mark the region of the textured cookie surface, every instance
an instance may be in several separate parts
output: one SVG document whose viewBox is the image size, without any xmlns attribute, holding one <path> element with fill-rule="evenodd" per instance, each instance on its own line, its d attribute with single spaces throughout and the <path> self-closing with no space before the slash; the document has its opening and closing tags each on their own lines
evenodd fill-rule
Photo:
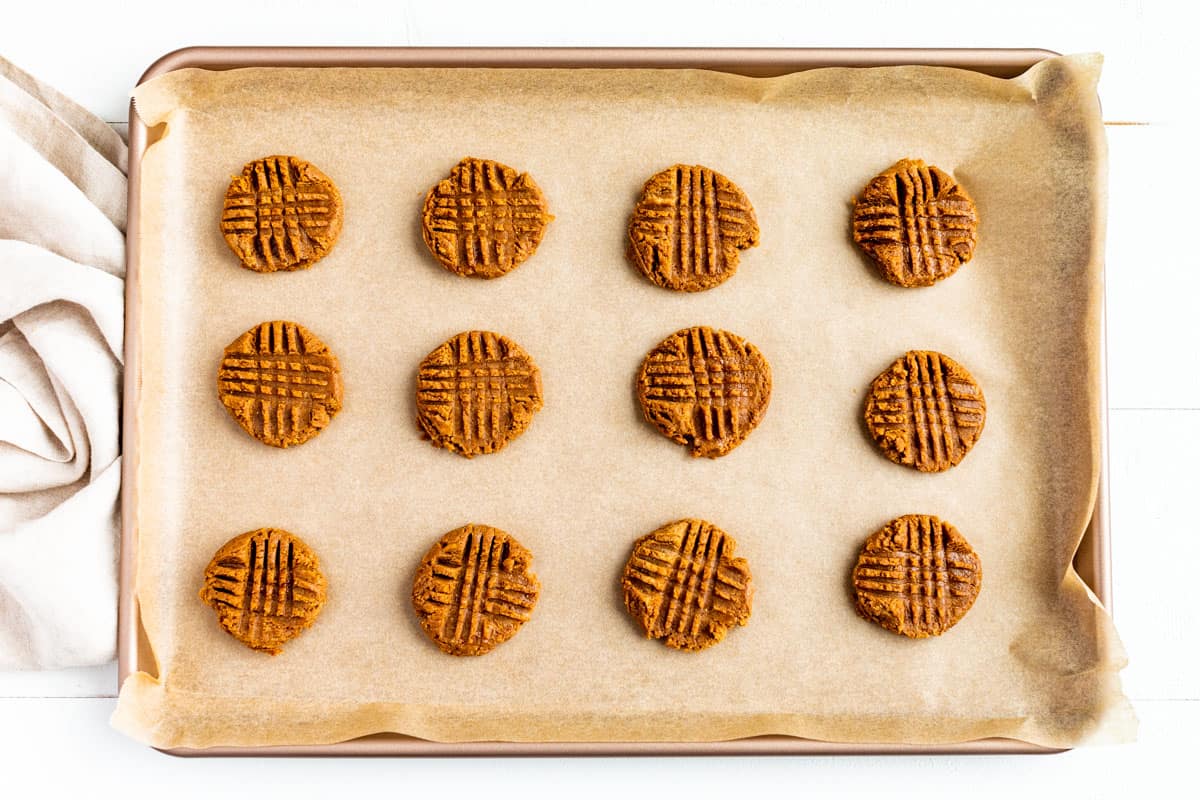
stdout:
<svg viewBox="0 0 1200 800">
<path fill-rule="evenodd" d="M 645 276 L 658 285 L 669 289 L 693 292 L 708 289 L 728 279 L 737 269 L 740 250 L 755 246 L 759 243 L 759 229 L 751 203 L 740 188 L 722 175 L 704 166 L 676 165 L 654 175 L 647 181 L 635 206 L 629 226 L 629 257 Z"/>
<path fill-rule="evenodd" d="M 741 443 L 760 422 L 768 406 L 772 384 L 769 364 L 754 345 L 731 333 L 706 327 L 691 327 L 677 332 L 655 347 L 644 359 L 637 377 L 637 393 L 645 418 L 671 440 L 687 446 L 693 456 L 719 457 L 726 454 Z"/>
<path fill-rule="evenodd" d="M 912 467 L 924 472 L 940 472 L 959 464 L 981 435 L 986 417 L 986 403 L 981 389 L 964 367 L 943 354 L 929 351 L 911 351 L 896 361 L 872 382 L 866 404 L 865 419 L 870 435 L 887 457 L 896 463 Z"/>
<path fill-rule="evenodd" d="M 930 515 L 906 515 L 892 521 L 867 539 L 858 557 L 852 576 L 858 614 L 892 632 L 915 638 L 940 635 L 957 623 L 973 605 L 980 591 L 982 572 L 980 559 L 962 535 L 950 524 Z"/>
<path fill-rule="evenodd" d="M 747 624 L 751 613 L 752 595 L 751 575 L 746 560 L 734 557 L 736 542 L 728 535 L 710 523 L 694 519 L 684 519 L 668 524 L 636 541 L 621 580 L 626 609 L 645 629 L 648 638 L 662 639 L 667 646 L 686 651 L 698 651 L 720 642 L 733 626 Z"/>
<path fill-rule="evenodd" d="M 948 174 L 919 160 L 905 159 L 871 180 L 856 200 L 853 215 L 853 235 L 855 240 L 872 259 L 882 276 L 892 283 L 906 287 L 928 286 L 952 274 L 971 258 L 975 247 L 978 218 L 976 207 L 967 192 Z"/>
<path fill-rule="evenodd" d="M 422 629 L 443 651 L 452 655 L 482 655 L 511 638 L 530 619 L 538 598 L 540 583 L 530 570 L 533 555 L 505 531 L 488 526 L 469 524 L 446 534 L 428 551 L 418 568 L 412 591 L 412 601 Z"/>
<path fill-rule="evenodd" d="M 273 528 L 263 528 L 234 537 L 219 549 L 206 569 L 200 598 L 217 612 L 219 625 L 251 649 L 278 654 L 285 643 L 313 624 L 326 599 L 326 581 L 320 570 L 318 558 L 302 540 L 287 531 Z"/>
<path fill-rule="evenodd" d="M 305 269 L 328 253 L 335 243 L 342 227 L 343 209 L 341 197 L 333 182 L 313 165 L 294 156 L 272 156 L 247 163 L 241 174 L 234 177 L 225 195 L 221 231 L 227 243 L 246 268 L 261 272 Z"/>
<path fill-rule="evenodd" d="M 453 168 L 449 177 L 439 182 L 427 193 L 422 214 L 422 228 L 424 241 L 433 255 L 447 270 L 463 276 L 494 278 L 508 273 L 532 255 L 542 240 L 547 224 L 554 218 L 548 213 L 546 201 L 540 189 L 530 176 L 497 162 L 475 158 L 465 158 Z"/>
<path fill-rule="evenodd" d="M 226 347 L 218 374 L 218 393 L 221 401 L 231 415 L 245 431 L 258 440 L 275 447 L 287 447 L 305 443 L 327 426 L 342 405 L 342 385 L 338 360 L 314 334 L 296 323 L 274 320 L 252 328 Z"/>
<path fill-rule="evenodd" d="M 504 336 L 485 331 L 472 331 L 457 334 L 432 352 L 420 363 L 417 390 L 418 423 L 434 445 L 468 457 L 496 452 L 527 429 L 534 415 L 542 406 L 542 389 L 540 373 L 530 356 L 518 345 Z"/>
</svg>

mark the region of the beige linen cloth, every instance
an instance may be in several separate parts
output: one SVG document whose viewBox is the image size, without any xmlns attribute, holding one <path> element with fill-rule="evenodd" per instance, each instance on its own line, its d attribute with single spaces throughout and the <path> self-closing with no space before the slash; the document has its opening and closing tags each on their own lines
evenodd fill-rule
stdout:
<svg viewBox="0 0 1200 800">
<path fill-rule="evenodd" d="M 106 662 L 114 656 L 116 620 L 116 574 L 120 472 L 119 400 L 122 375 L 123 307 L 127 147 L 119 135 L 89 112 L 0 58 L 0 669 L 58 668 Z"/>
</svg>

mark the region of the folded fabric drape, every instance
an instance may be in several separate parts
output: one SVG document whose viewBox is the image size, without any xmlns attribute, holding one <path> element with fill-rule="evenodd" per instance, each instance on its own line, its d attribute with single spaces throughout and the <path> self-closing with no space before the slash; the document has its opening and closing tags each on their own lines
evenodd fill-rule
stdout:
<svg viewBox="0 0 1200 800">
<path fill-rule="evenodd" d="M 120 472 L 119 403 L 122 373 L 127 146 L 112 127 L 0 57 L 0 669 L 57 668 L 106 662 L 114 656 L 116 627 L 116 574 Z"/>
</svg>

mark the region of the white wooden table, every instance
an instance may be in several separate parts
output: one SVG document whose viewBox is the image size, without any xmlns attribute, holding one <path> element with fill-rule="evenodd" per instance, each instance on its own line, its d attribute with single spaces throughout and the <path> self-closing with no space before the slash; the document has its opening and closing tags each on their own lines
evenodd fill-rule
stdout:
<svg viewBox="0 0 1200 800">
<path fill-rule="evenodd" d="M 657 8 L 646 2 L 608 2 L 574 10 L 568 3 L 488 5 L 386 2 L 207 2 L 181 6 L 139 0 L 120 4 L 23 3 L 6 5 L 0 18 L 0 53 L 116 124 L 125 120 L 129 90 L 146 66 L 164 52 L 192 44 L 840 46 L 1033 46 L 1065 52 L 1102 51 L 1107 57 L 1101 93 L 1108 127 L 1111 165 L 1107 279 L 1111 476 L 1115 617 L 1131 658 L 1123 679 L 1143 724 L 1138 743 L 1044 757 L 503 760 L 181 760 L 159 755 L 108 728 L 116 686 L 115 665 L 51 673 L 0 673 L 0 797 L 58 796 L 41 789 L 51 785 L 86 796 L 168 789 L 171 797 L 209 797 L 217 790 L 256 795 L 284 785 L 302 793 L 363 790 L 415 797 L 433 791 L 525 788 L 535 796 L 609 796 L 623 791 L 656 796 L 819 792 L 934 796 L 953 787 L 983 796 L 1071 791 L 1085 797 L 1159 796 L 1184 780 L 1200 738 L 1200 641 L 1190 559 L 1200 528 L 1194 502 L 1200 453 L 1200 331 L 1197 326 L 1200 274 L 1190 203 L 1173 203 L 1174 185 L 1197 177 L 1193 144 L 1200 140 L 1195 89 L 1163 77 L 1192 54 L 1184 32 L 1191 27 L 1169 3 L 1014 1 L 951 11 L 947 2 L 737 3 L 691 2 Z M 1167 235 L 1168 224 L 1182 224 L 1181 233 Z M 1180 790 L 1186 797 L 1195 791 L 1194 780 Z"/>
</svg>

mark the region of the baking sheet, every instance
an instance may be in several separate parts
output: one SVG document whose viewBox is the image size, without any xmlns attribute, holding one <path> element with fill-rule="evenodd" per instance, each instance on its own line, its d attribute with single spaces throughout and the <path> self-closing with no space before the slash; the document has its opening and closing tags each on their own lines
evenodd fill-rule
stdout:
<svg viewBox="0 0 1200 800">
<path fill-rule="evenodd" d="M 1111 625 L 1069 566 L 1092 507 L 1099 464 L 1098 339 L 1105 150 L 1095 95 L 1097 56 L 1049 60 L 1014 82 L 936 68 L 825 70 L 766 80 L 695 71 L 549 70 L 187 70 L 151 81 L 136 94 L 142 118 L 168 127 L 143 160 L 138 599 L 159 674 L 134 673 L 122 689 L 117 726 L 159 746 L 331 742 L 386 729 L 437 740 L 712 740 L 777 732 L 838 741 L 945 742 L 1004 735 L 1050 746 L 1131 736 L 1132 720 L 1115 676 L 1123 658 Z M 622 610 L 616 580 L 633 538 L 680 515 L 707 517 L 735 535 L 757 576 L 753 622 L 707 653 L 682 655 L 640 638 Z M 644 352 L 673 330 L 693 323 L 722 326 L 752 339 L 772 362 L 776 389 L 765 422 L 735 453 L 715 462 L 691 460 L 640 421 L 630 382 Z M 432 538 L 468 520 L 503 526 L 533 550 L 544 593 L 534 618 L 512 642 L 483 659 L 452 660 L 424 641 L 405 599 L 413 568 Z M 703 295 L 673 296 L 643 281 L 623 260 L 624 226 L 643 179 L 675 161 L 707 163 L 737 181 L 753 200 L 764 234 L 733 280 Z M 502 331 L 523 344 L 542 366 L 548 404 L 527 434 L 500 454 L 465 462 L 418 441 L 411 398 L 416 363 L 445 336 L 473 326 Z M 849 200 L 870 176 L 907 154 L 951 169 L 976 197 L 983 219 L 977 256 L 955 279 L 910 293 L 879 282 L 848 240 Z M 940 640 L 912 643 L 856 619 L 846 578 L 861 540 L 890 517 L 918 510 L 952 519 L 984 558 L 984 592 L 966 620 Z M 309 325 L 339 354 L 346 377 L 347 407 L 323 435 L 296 451 L 271 451 L 246 438 L 225 415 L 210 386 L 222 346 L 247 327 L 280 316 Z M 464 154 L 492 157 L 533 173 L 557 216 L 535 258 L 499 282 L 462 282 L 433 265 L 419 238 L 417 214 L 424 191 Z M 229 535 L 268 523 L 294 529 L 319 551 L 331 582 L 331 602 L 317 625 L 274 660 L 247 651 L 223 634 L 195 596 L 203 564 Z M 911 347 L 941 349 L 969 366 L 989 397 L 988 431 L 963 465 L 945 476 L 916 475 L 875 454 L 858 421 L 865 385 L 893 358 Z M 247 159 L 287 151 L 313 161 L 340 184 L 348 223 L 333 254 L 307 273 L 263 277 L 237 268 L 215 228 L 225 184 Z"/>
</svg>

